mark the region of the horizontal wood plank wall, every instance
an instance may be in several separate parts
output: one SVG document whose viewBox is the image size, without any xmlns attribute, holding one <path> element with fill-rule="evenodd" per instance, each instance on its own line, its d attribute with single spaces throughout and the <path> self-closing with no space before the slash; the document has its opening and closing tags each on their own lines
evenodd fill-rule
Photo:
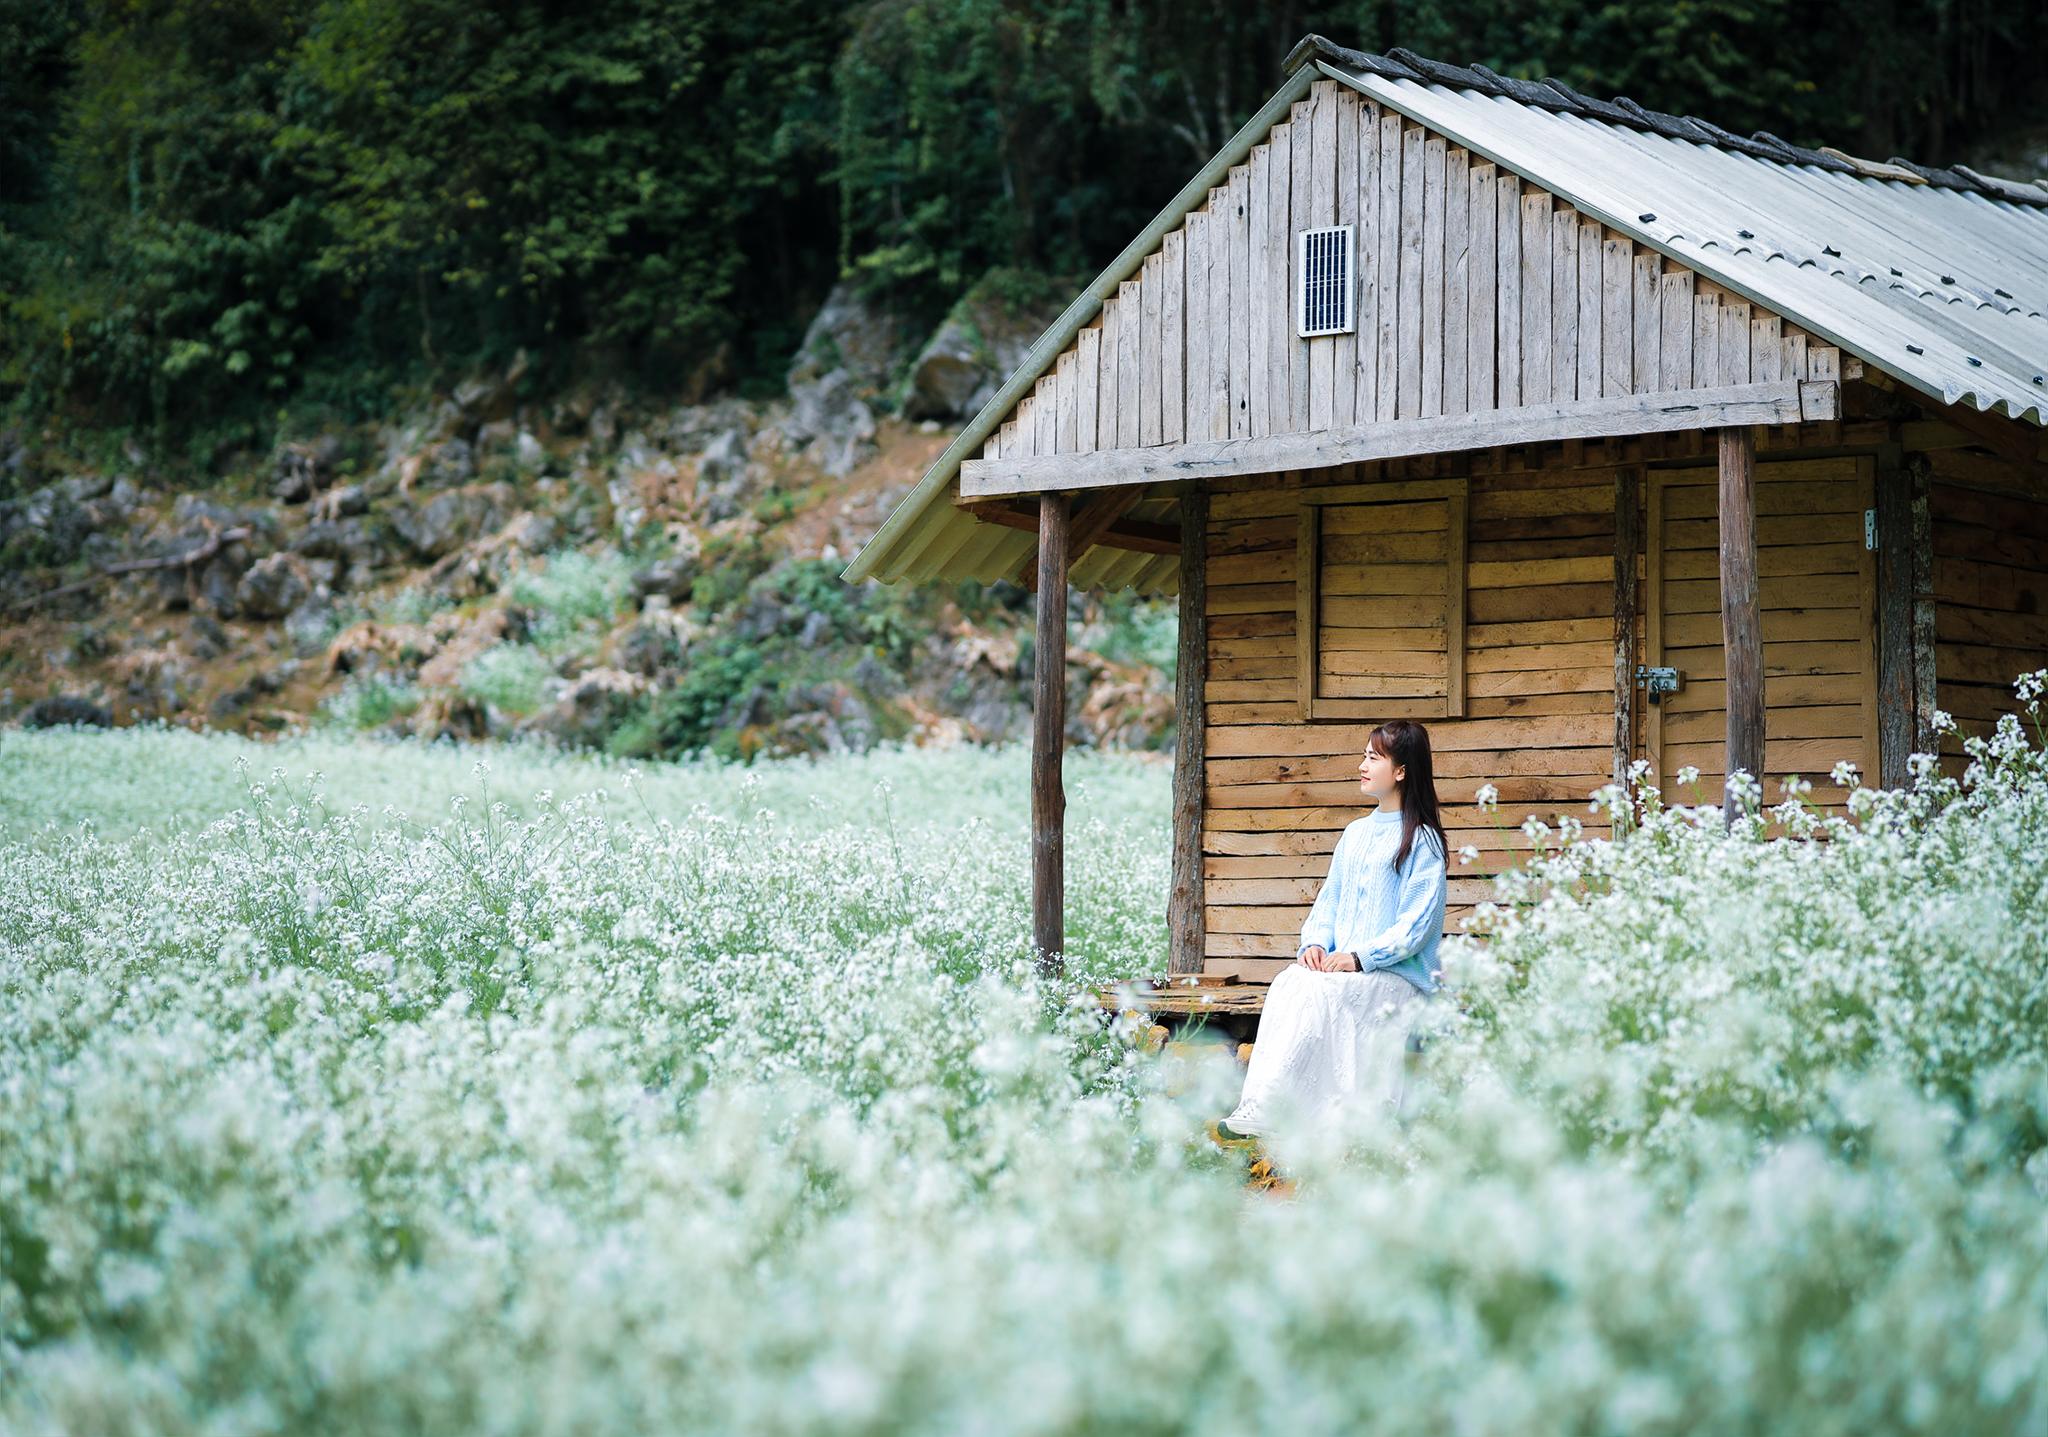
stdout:
<svg viewBox="0 0 2048 1437">
<path fill-rule="evenodd" d="M 1986 491 L 1936 480 L 1929 489 L 1934 571 L 1936 705 L 1956 720 L 1957 730 L 1940 740 L 1945 766 L 1961 770 L 1964 737 L 1989 733 L 2002 713 L 2023 713 L 2012 686 L 2017 675 L 2048 665 L 2048 501 Z"/>
<path fill-rule="evenodd" d="M 1330 81 L 1320 81 L 1105 303 L 1100 314 L 1007 416 L 1015 437 L 992 436 L 979 458 L 1022 457 L 1313 431 L 1339 425 L 1839 373 L 1839 352 L 1590 218 L 1543 190 Z M 1354 224 L 1354 331 L 1338 336 L 1296 337 L 1294 307 L 1300 229 L 1338 223 Z"/>
<path fill-rule="evenodd" d="M 1877 783 L 1876 556 L 1864 546 L 1864 513 L 1873 504 L 1874 463 L 1866 457 L 1761 462 L 1757 467 L 1757 531 L 1766 710 L 1764 804 L 1781 802 L 1781 779 L 1794 773 L 1813 784 L 1810 802 L 1841 812 L 1847 790 L 1832 783 L 1831 769 L 1841 759 L 1855 763 L 1865 783 Z M 1647 663 L 1680 669 L 1684 687 L 1646 710 L 1647 752 L 1654 780 L 1675 802 L 1721 804 L 1725 777 L 1725 673 L 1720 599 L 1716 471 L 1702 467 L 1651 472 L 1647 544 L 1651 545 Z M 1698 769 L 1697 789 L 1678 784 L 1676 776 L 1687 766 Z"/>
<path fill-rule="evenodd" d="M 1315 548 L 1319 562 L 1312 692 L 1317 698 L 1368 701 L 1375 709 L 1381 702 L 1438 699 L 1440 705 L 1449 693 L 1449 629 L 1447 576 L 1452 500 L 1443 496 L 1403 502 L 1341 502 L 1320 506 Z"/>
<path fill-rule="evenodd" d="M 1466 685 L 1465 716 L 1444 719 L 1442 696 L 1386 693 L 1375 718 L 1418 717 L 1430 727 L 1452 857 L 1446 932 L 1456 933 L 1474 905 L 1491 896 L 1490 875 L 1528 852 L 1519 826 L 1527 816 L 1588 818 L 1585 798 L 1610 777 L 1613 737 L 1613 469 L 1576 468 L 1473 475 L 1467 480 Z M 1362 468 L 1219 481 L 1209 515 L 1207 741 L 1203 846 L 1207 971 L 1267 979 L 1292 958 L 1300 929 L 1342 828 L 1366 810 L 1359 804 L 1354 770 L 1373 721 L 1301 722 L 1297 644 L 1298 519 L 1304 491 L 1365 480 Z M 1336 532 L 1321 542 L 1332 605 L 1362 587 L 1366 552 L 1394 555 L 1444 521 L 1445 501 L 1414 505 L 1311 505 Z M 1417 562 L 1389 570 L 1403 587 L 1443 589 L 1443 569 Z M 1389 622 L 1375 642 L 1440 637 L 1444 630 Z M 1500 792 L 1500 809 L 1489 815 L 1474 800 L 1487 782 Z M 1480 851 L 1475 864 L 1460 864 L 1454 851 L 1467 844 Z"/>
</svg>

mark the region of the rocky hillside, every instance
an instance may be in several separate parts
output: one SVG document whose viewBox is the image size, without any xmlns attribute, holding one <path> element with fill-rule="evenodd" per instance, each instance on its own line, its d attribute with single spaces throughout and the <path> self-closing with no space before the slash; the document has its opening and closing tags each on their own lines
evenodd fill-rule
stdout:
<svg viewBox="0 0 2048 1437">
<path fill-rule="evenodd" d="M 599 386 L 534 395 L 522 367 L 470 380 L 426 408 L 375 427 L 305 437 L 223 477 L 180 475 L 132 445 L 121 465 L 85 467 L 0 434 L 0 541 L 0 724 L 174 722 L 263 734 L 317 722 L 424 736 L 537 736 L 628 755 L 801 753 L 863 747 L 888 738 L 995 740 L 1021 735 L 1029 719 L 1031 598 L 1014 586 L 849 587 L 838 571 L 1017 359 L 1048 317 L 1015 309 L 984 286 L 928 337 L 840 291 L 814 320 L 777 399 L 657 403 Z M 1140 747 L 1162 742 L 1170 719 L 1171 611 L 1124 596 L 1076 597 L 1073 740 Z"/>
</svg>

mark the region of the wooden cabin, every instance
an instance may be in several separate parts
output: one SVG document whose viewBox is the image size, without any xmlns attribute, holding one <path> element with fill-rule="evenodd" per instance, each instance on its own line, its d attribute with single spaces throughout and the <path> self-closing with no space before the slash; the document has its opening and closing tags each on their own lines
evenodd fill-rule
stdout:
<svg viewBox="0 0 2048 1437">
<path fill-rule="evenodd" d="M 1641 759 L 1668 793 L 1685 767 L 1701 775 L 1681 801 L 1719 801 L 1726 772 L 1805 777 L 1821 805 L 1845 800 L 1829 772 L 1847 759 L 1870 781 L 1904 782 L 1908 754 L 1932 747 L 1937 707 L 1977 733 L 2014 705 L 2013 676 L 2048 663 L 2048 320 L 2048 191 L 1971 172 L 1857 159 L 1409 54 L 1363 55 L 1310 36 L 1288 57 L 1286 84 L 1057 321 L 847 568 L 848 580 L 1014 579 L 1037 587 L 1040 654 L 1064 646 L 1068 584 L 1178 596 L 1181 623 L 1170 971 L 1262 983 L 1288 961 L 1337 835 L 1360 812 L 1353 771 L 1370 725 L 1400 715 L 1429 723 L 1449 839 L 1484 856 L 1450 877 L 1450 928 L 1486 894 L 1526 815 L 1587 814 L 1587 796 Z M 1033 785 L 1036 942 L 1051 963 L 1061 948 L 1063 665 L 1038 665 Z M 1474 804 L 1490 782 L 1499 813 Z"/>
</svg>

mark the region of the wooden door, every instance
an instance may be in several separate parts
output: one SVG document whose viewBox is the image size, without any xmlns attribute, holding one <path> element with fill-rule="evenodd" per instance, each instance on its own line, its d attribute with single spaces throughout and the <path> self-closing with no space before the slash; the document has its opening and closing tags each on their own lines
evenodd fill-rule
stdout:
<svg viewBox="0 0 2048 1437">
<path fill-rule="evenodd" d="M 1813 784 L 1810 801 L 1833 808 L 1847 797 L 1829 776 L 1838 760 L 1855 762 L 1865 784 L 1878 781 L 1876 555 L 1866 544 L 1866 516 L 1874 502 L 1875 462 L 1867 456 L 1760 463 L 1757 467 L 1757 539 L 1766 705 L 1764 801 L 1768 807 L 1782 801 L 1781 779 L 1794 773 Z M 1718 572 L 1717 472 L 1712 466 L 1650 472 L 1645 519 L 1646 665 L 1679 669 L 1683 687 L 1653 704 L 1640 695 L 1642 753 L 1668 801 L 1720 803 L 1725 775 L 1725 675 Z M 1696 787 L 1676 784 L 1676 775 L 1687 766 L 1699 769 Z"/>
</svg>

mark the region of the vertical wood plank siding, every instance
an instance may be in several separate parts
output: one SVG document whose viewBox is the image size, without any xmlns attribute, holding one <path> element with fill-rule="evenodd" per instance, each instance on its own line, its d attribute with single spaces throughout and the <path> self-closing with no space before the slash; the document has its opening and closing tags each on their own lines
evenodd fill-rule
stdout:
<svg viewBox="0 0 2048 1437">
<path fill-rule="evenodd" d="M 1015 440 L 997 439 L 1002 454 L 1028 456 L 1306 432 L 1335 426 L 1838 372 L 1832 348 L 1583 215 L 1548 192 L 1332 82 L 1319 81 L 1106 302 L 1102 312 L 1010 414 Z M 1353 330 L 1305 340 L 1295 333 L 1300 230 L 1332 225 L 1352 226 Z"/>
</svg>

